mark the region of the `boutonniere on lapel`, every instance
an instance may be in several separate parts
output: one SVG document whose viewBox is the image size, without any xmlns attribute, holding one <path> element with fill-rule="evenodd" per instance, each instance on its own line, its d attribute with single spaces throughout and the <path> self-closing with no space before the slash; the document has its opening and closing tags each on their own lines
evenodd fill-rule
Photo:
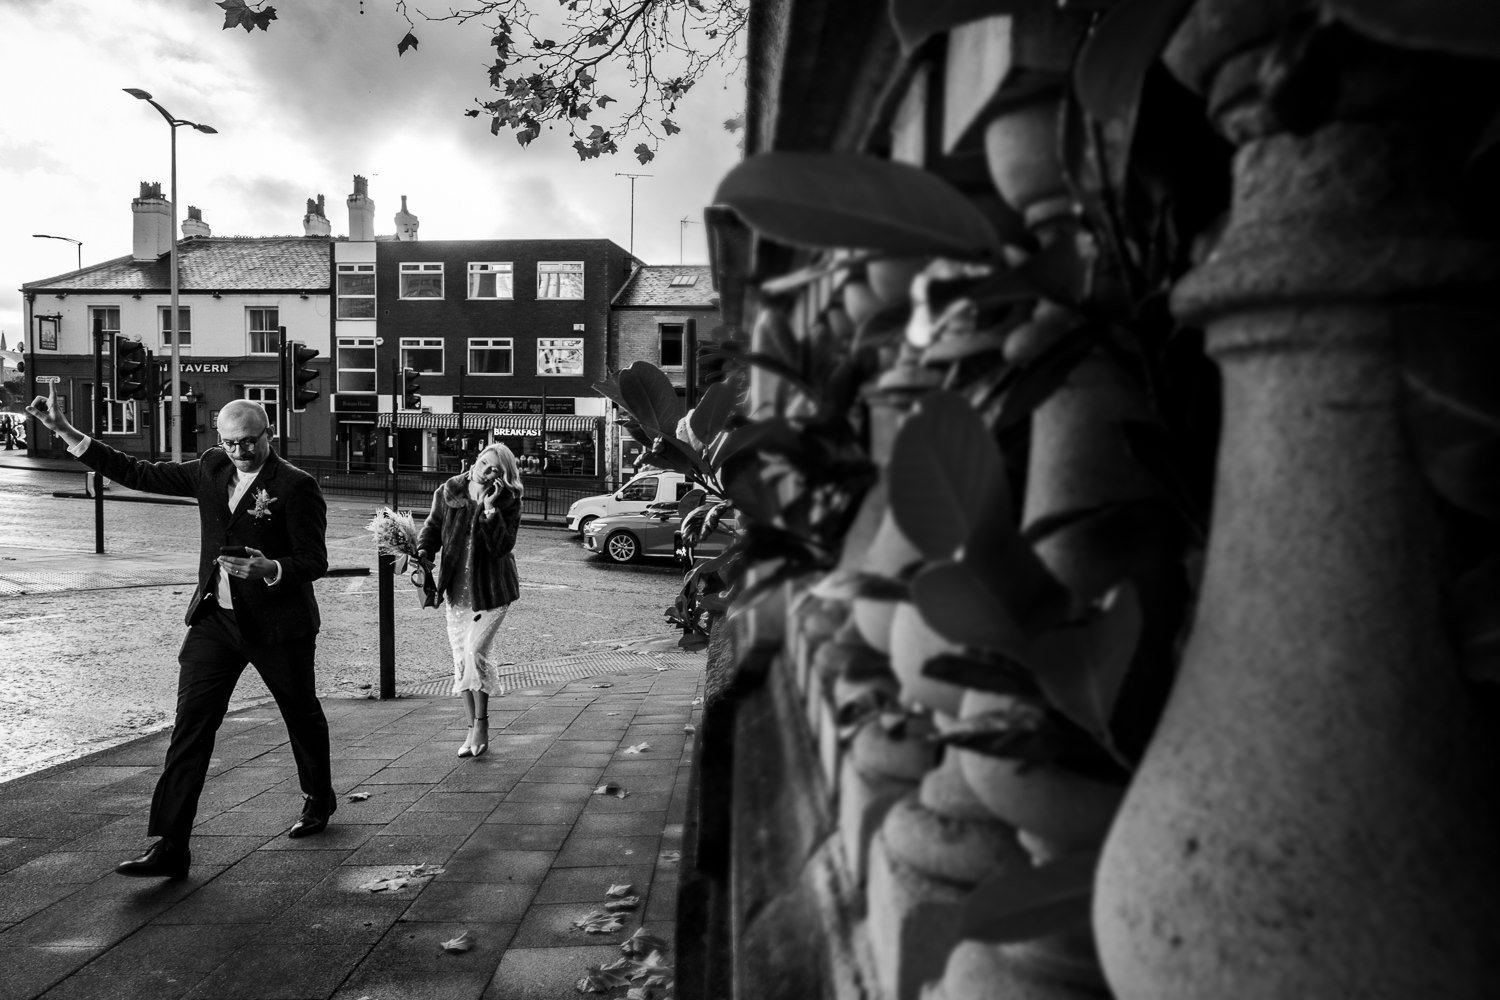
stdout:
<svg viewBox="0 0 1500 1000">
<path fill-rule="evenodd" d="M 270 505 L 276 501 L 265 488 L 261 488 L 253 494 L 254 504 L 249 512 L 250 516 L 258 520 L 268 518 L 272 516 Z"/>
</svg>

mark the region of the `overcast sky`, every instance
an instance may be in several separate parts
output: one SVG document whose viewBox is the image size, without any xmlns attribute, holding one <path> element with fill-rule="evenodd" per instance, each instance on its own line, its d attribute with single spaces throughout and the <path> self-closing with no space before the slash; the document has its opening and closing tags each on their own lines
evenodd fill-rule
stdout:
<svg viewBox="0 0 1500 1000">
<path fill-rule="evenodd" d="M 335 236 L 349 232 L 345 200 L 356 172 L 369 178 L 378 234 L 394 233 L 392 218 L 405 194 L 424 239 L 605 237 L 627 247 L 630 239 L 630 182 L 615 172 L 653 174 L 635 182 L 635 253 L 648 263 L 670 264 L 684 262 L 707 263 L 701 212 L 721 177 L 739 159 L 738 138 L 721 125 L 743 108 L 743 78 L 737 66 L 697 85 L 672 118 L 684 131 L 662 144 L 654 161 L 642 167 L 629 151 L 581 163 L 564 132 L 552 132 L 523 150 L 507 129 L 492 137 L 486 120 L 463 116 L 475 97 L 488 97 L 485 69 L 494 58 L 484 27 L 418 23 L 419 48 L 398 58 L 395 45 L 407 28 L 389 0 L 273 0 L 279 16 L 267 32 L 221 31 L 222 13 L 212 0 L 0 0 L 0 190 L 5 193 L 7 224 L 0 236 L 0 325 L 11 347 L 25 328 L 19 285 L 75 269 L 74 245 L 30 236 L 43 232 L 82 240 L 84 266 L 131 253 L 131 203 L 142 181 L 158 181 L 169 192 L 169 127 L 151 106 L 122 92 L 126 86 L 146 90 L 176 116 L 213 125 L 217 136 L 178 128 L 179 222 L 196 205 L 215 235 L 301 235 L 306 199 L 323 193 Z"/>
</svg>

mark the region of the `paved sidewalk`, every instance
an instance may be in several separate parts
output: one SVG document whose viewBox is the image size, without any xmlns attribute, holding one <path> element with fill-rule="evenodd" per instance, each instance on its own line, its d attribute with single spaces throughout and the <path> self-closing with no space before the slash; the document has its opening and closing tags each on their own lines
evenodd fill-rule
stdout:
<svg viewBox="0 0 1500 1000">
<path fill-rule="evenodd" d="M 553 676 L 591 675 L 516 691 L 490 703 L 491 746 L 478 760 L 455 757 L 465 731 L 461 701 L 429 692 L 388 701 L 326 699 L 340 807 L 324 835 L 293 841 L 284 836 L 302 804 L 285 731 L 273 705 L 231 713 L 221 730 L 192 842 L 194 869 L 183 881 L 125 879 L 112 866 L 144 848 L 147 809 L 169 735 L 164 732 L 0 786 L 0 998 L 213 998 L 337 998 L 341 1000 L 574 998 L 587 969 L 620 958 L 620 944 L 641 926 L 668 942 L 673 939 L 677 874 L 693 740 L 686 728 L 699 722 L 703 656 L 675 651 L 618 652 L 555 661 Z M 640 900 L 616 933 L 588 934 L 572 923 L 607 903 L 606 889 L 626 883 Z M 366 886 L 419 865 L 442 867 L 441 873 L 377 892 Z M 475 943 L 468 952 L 446 952 L 442 945 L 467 931 Z M 606 784 L 620 787 L 626 797 L 595 793 Z"/>
</svg>

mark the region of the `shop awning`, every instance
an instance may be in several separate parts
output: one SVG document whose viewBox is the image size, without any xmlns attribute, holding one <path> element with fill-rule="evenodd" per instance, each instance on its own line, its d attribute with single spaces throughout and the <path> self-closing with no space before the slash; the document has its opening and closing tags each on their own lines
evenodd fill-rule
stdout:
<svg viewBox="0 0 1500 1000">
<path fill-rule="evenodd" d="M 469 413 L 463 415 L 463 428 L 475 430 L 510 430 L 529 435 L 541 434 L 543 417 L 533 414 L 489 414 Z M 459 414 L 449 413 L 399 412 L 395 414 L 395 427 L 405 429 L 457 429 L 459 425 Z M 546 417 L 546 429 L 548 433 L 563 432 L 593 432 L 604 418 L 596 416 L 553 414 Z M 375 423 L 380 427 L 390 427 L 392 413 L 379 413 Z"/>
</svg>

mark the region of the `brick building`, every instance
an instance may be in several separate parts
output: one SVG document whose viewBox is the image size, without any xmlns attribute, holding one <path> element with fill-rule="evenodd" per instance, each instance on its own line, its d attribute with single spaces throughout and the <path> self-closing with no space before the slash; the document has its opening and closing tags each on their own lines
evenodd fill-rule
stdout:
<svg viewBox="0 0 1500 1000">
<path fill-rule="evenodd" d="M 647 361 L 660 367 L 685 398 L 690 356 L 694 352 L 700 354 L 720 339 L 719 298 L 713 284 L 711 269 L 708 265 L 645 265 L 638 268 L 614 298 L 610 309 L 611 345 L 608 363 L 614 373 L 637 361 Z M 642 451 L 642 446 L 627 435 L 620 435 L 618 426 L 611 422 L 610 467 L 612 472 L 626 478 Z M 700 387 L 704 380 L 700 370 L 697 381 Z"/>
</svg>

